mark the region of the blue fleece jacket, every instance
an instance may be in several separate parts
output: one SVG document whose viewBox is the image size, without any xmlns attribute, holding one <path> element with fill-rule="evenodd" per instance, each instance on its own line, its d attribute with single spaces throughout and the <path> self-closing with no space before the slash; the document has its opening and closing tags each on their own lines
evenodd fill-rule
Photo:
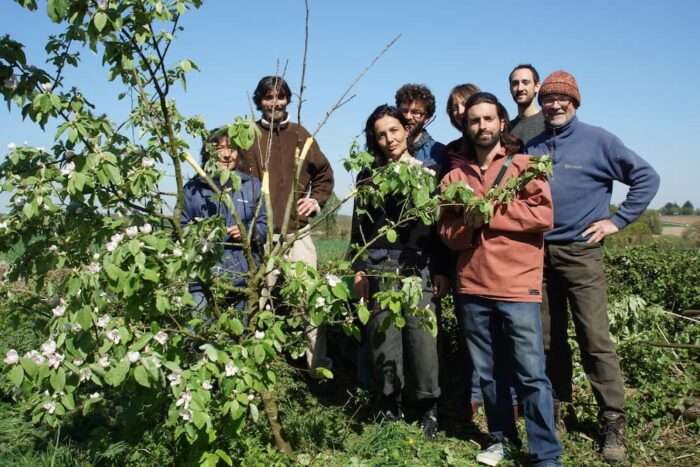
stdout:
<svg viewBox="0 0 700 467">
<path fill-rule="evenodd" d="M 447 171 L 447 153 L 445 145 L 433 139 L 427 130 L 423 130 L 419 139 L 413 143 L 410 153 L 425 166 L 436 170 L 438 177 L 438 181 Z"/>
<path fill-rule="evenodd" d="M 526 152 L 531 155 L 549 154 L 553 158 L 554 171 L 550 181 L 554 210 L 554 228 L 544 236 L 547 241 L 556 242 L 585 241 L 581 234 L 593 222 L 609 218 L 620 230 L 637 219 L 644 211 L 659 189 L 659 176 L 647 162 L 623 144 L 619 138 L 601 128 L 585 124 L 575 117 L 564 126 L 556 128 L 547 125 L 545 131 L 528 142 Z M 630 186 L 626 199 L 612 217 L 608 213 L 614 180 Z"/>
<path fill-rule="evenodd" d="M 259 262 L 259 254 L 266 237 L 266 211 L 262 205 L 255 224 L 251 226 L 256 208 L 261 196 L 260 181 L 256 178 L 241 172 L 236 172 L 241 180 L 241 186 L 239 190 L 231 193 L 231 198 L 241 220 L 248 230 L 254 229 L 253 234 L 254 258 Z M 222 216 L 227 227 L 235 225 L 234 217 L 223 202 L 217 200 L 217 196 L 205 180 L 195 176 L 185 184 L 185 204 L 181 219 L 183 225 L 198 218 L 205 218 L 217 216 Z M 241 246 L 232 244 L 233 240 L 229 239 L 224 246 L 224 253 L 219 265 L 224 272 L 232 275 L 234 286 L 240 287 L 245 285 L 245 274 L 249 269 L 248 264 Z"/>
</svg>

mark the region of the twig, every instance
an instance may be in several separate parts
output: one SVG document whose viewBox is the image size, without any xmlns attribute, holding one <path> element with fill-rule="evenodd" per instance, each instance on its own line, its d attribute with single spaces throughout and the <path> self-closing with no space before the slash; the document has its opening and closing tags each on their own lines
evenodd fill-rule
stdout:
<svg viewBox="0 0 700 467">
<path fill-rule="evenodd" d="M 693 350 L 700 350 L 700 345 L 690 344 L 680 344 L 668 343 L 670 342 L 665 343 L 649 342 L 644 341 L 640 343 L 642 344 L 654 347 L 669 348 L 673 348 Z M 675 353 L 673 354 L 678 356 Z"/>
<path fill-rule="evenodd" d="M 299 96 L 298 95 L 299 100 L 297 114 L 297 121 L 300 126 L 301 124 L 301 113 L 303 102 L 303 95 L 305 87 L 305 79 L 307 64 L 308 49 L 309 31 L 309 4 L 308 0 L 305 0 L 305 28 L 304 45 L 303 60 L 301 78 Z"/>
<path fill-rule="evenodd" d="M 353 81 L 332 107 L 326 113 L 323 119 L 316 129 L 312 134 L 314 138 L 326 123 L 330 117 L 340 106 L 346 102 L 346 98 L 354 87 L 387 51 L 398 41 L 402 34 L 399 34 L 386 45 L 384 47 L 375 58 L 371 61 Z"/>
</svg>

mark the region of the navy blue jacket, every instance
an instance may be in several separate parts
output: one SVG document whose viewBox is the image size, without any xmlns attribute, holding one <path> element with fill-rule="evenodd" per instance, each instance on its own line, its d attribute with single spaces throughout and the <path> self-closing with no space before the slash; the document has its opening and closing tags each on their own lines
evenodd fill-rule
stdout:
<svg viewBox="0 0 700 467">
<path fill-rule="evenodd" d="M 550 181 L 554 210 L 554 228 L 545 234 L 545 240 L 555 242 L 585 241 L 581 234 L 593 222 L 609 218 L 620 230 L 638 218 L 644 211 L 657 192 L 660 182 L 659 175 L 646 161 L 624 145 L 619 138 L 603 129 L 583 123 L 575 117 L 564 126 L 556 128 L 547 125 L 545 131 L 528 142 L 526 152 L 531 155 L 549 154 L 553 159 L 554 171 Z M 610 217 L 609 208 L 614 180 L 630 186 L 625 200 L 615 214 Z"/>
<path fill-rule="evenodd" d="M 427 130 L 423 130 L 421 136 L 411 147 L 411 153 L 417 160 L 422 162 L 424 166 L 433 168 L 437 170 L 438 181 L 448 170 L 447 152 L 445 145 L 433 139 Z"/>
<path fill-rule="evenodd" d="M 261 198 L 261 185 L 259 180 L 241 172 L 236 172 L 241 180 L 241 186 L 239 190 L 231 193 L 231 198 L 241 220 L 248 231 L 253 228 L 253 248 L 255 260 L 259 262 L 259 254 L 265 241 L 267 228 L 267 219 L 264 205 L 262 205 L 254 226 L 251 225 L 257 204 Z M 181 218 L 181 224 L 185 224 L 193 221 L 197 218 L 206 218 L 216 216 L 222 216 L 227 226 L 232 226 L 236 224 L 233 216 L 224 203 L 217 200 L 217 196 L 205 180 L 197 176 L 189 180 L 185 186 L 185 206 Z M 232 275 L 234 279 L 234 286 L 240 287 L 245 285 L 245 274 L 249 269 L 242 247 L 229 238 L 224 246 L 224 254 L 219 264 L 223 271 Z"/>
</svg>

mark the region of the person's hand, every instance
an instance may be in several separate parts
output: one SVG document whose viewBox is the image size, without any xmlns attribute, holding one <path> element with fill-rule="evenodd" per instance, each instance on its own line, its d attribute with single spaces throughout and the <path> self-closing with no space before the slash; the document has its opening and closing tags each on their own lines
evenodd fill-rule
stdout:
<svg viewBox="0 0 700 467">
<path fill-rule="evenodd" d="M 431 278 L 432 283 L 433 295 L 436 298 L 440 298 L 444 297 L 447 293 L 449 289 L 449 280 L 447 276 L 441 275 L 436 275 Z"/>
<path fill-rule="evenodd" d="M 297 201 L 297 212 L 300 217 L 308 217 L 313 214 L 320 212 L 320 207 L 319 202 L 312 198 L 302 198 Z"/>
<path fill-rule="evenodd" d="M 233 240 L 240 241 L 242 238 L 240 228 L 236 225 L 227 228 L 227 233 Z"/>
<path fill-rule="evenodd" d="M 619 231 L 618 227 L 613 222 L 608 219 L 593 222 L 582 234 L 583 238 L 588 237 L 586 243 L 598 243 L 606 237 Z"/>
<path fill-rule="evenodd" d="M 356 271 L 354 278 L 354 287 L 355 291 L 358 296 L 366 301 L 369 299 L 369 282 L 364 271 Z"/>
</svg>

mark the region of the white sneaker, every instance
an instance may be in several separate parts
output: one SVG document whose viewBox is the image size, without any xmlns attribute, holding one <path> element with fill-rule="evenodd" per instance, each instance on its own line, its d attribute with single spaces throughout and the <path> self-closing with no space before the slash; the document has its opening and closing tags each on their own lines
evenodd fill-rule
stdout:
<svg viewBox="0 0 700 467">
<path fill-rule="evenodd" d="M 487 465 L 492 466 L 496 466 L 504 459 L 505 455 L 505 451 L 503 443 L 497 443 L 490 446 L 485 450 L 479 453 L 476 457 L 477 462 Z"/>
</svg>

